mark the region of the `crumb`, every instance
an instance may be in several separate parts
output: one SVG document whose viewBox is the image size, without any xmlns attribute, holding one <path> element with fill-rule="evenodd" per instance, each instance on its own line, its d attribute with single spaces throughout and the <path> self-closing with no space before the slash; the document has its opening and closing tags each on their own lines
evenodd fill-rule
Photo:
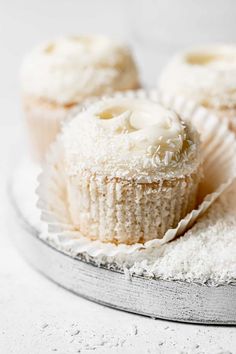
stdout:
<svg viewBox="0 0 236 354">
<path fill-rule="evenodd" d="M 70 332 L 71 337 L 72 336 L 75 336 L 79 334 L 80 332 L 80 330 L 79 329 L 75 329 L 75 330 Z"/>
<path fill-rule="evenodd" d="M 48 327 L 49 326 L 48 323 L 43 323 L 45 324 L 42 324 L 41 328 L 44 329 Z"/>
</svg>

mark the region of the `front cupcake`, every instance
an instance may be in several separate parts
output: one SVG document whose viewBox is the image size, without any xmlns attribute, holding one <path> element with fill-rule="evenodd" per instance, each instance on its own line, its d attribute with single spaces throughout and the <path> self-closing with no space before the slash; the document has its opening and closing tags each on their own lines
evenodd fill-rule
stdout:
<svg viewBox="0 0 236 354">
<path fill-rule="evenodd" d="M 228 118 L 229 122 L 236 130 L 236 46 L 232 45 L 212 45 L 210 46 L 197 47 L 179 54 L 174 57 L 164 69 L 161 76 L 159 84 L 161 91 L 168 94 L 180 95 L 192 100 L 202 105 L 218 114 L 219 116 Z"/>
<path fill-rule="evenodd" d="M 23 106 L 26 117 L 35 154 L 40 159 L 42 159 L 50 144 L 54 139 L 60 128 L 60 124 L 65 118 L 67 114 L 75 105 L 92 96 L 96 96 L 117 91 L 121 91 L 139 88 L 139 83 L 137 69 L 129 49 L 124 45 L 114 41 L 105 37 L 93 36 L 77 36 L 73 37 L 67 37 L 42 44 L 33 50 L 24 60 L 21 72 L 21 78 L 23 97 Z"/>
<path fill-rule="evenodd" d="M 132 244 L 139 242 L 143 242 L 156 238 L 162 238 L 167 230 L 176 226 L 180 220 L 195 206 L 199 181 L 201 177 L 201 167 L 199 153 L 199 136 L 189 123 L 185 122 L 174 112 L 166 109 L 162 106 L 149 100 L 122 98 L 110 98 L 93 104 L 73 119 L 64 129 L 60 139 L 63 149 L 68 205 L 71 221 L 75 228 L 90 239 L 107 242 Z"/>
</svg>

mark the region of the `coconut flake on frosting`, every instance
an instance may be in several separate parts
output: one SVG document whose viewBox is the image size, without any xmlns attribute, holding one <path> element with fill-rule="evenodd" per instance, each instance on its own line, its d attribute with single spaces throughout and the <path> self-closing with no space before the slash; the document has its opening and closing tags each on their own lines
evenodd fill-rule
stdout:
<svg viewBox="0 0 236 354">
<path fill-rule="evenodd" d="M 22 88 L 24 93 L 33 96 L 46 99 L 61 104 L 76 103 L 91 95 L 98 95 L 112 92 L 116 90 L 121 90 L 137 88 L 139 86 L 137 70 L 129 49 L 124 45 L 108 38 L 100 36 L 72 36 L 57 39 L 53 41 L 47 42 L 35 48 L 25 59 L 22 66 L 21 75 Z"/>
<path fill-rule="evenodd" d="M 211 45 L 192 49 L 177 55 L 172 59 L 162 73 L 159 83 L 161 91 L 171 94 L 178 95 L 182 95 L 208 107 L 217 109 L 236 108 L 236 46 L 232 45 Z"/>
<path fill-rule="evenodd" d="M 95 103 L 78 115 L 65 127 L 61 138 L 65 151 L 65 160 L 68 174 L 75 177 L 78 171 L 88 171 L 112 177 L 131 178 L 142 180 L 159 180 L 164 177 L 169 178 L 185 175 L 192 172 L 199 164 L 199 138 L 196 132 L 174 112 L 165 108 L 159 104 L 143 99 L 113 98 Z"/>
</svg>

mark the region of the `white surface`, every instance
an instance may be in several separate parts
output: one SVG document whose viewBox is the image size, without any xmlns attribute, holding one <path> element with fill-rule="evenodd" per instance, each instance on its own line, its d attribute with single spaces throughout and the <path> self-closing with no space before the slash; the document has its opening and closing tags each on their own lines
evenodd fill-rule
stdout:
<svg viewBox="0 0 236 354">
<path fill-rule="evenodd" d="M 5 183 L 8 170 L 23 152 L 23 148 L 15 144 L 22 133 L 19 122 L 18 83 L 17 75 L 22 55 L 33 45 L 43 39 L 60 34 L 80 32 L 99 32 L 125 38 L 133 44 L 140 66 L 145 72 L 144 77 L 147 83 L 154 84 L 156 80 L 155 72 L 175 50 L 190 44 L 216 40 L 221 41 L 232 41 L 236 39 L 236 31 L 235 12 L 236 4 L 234 0 L 197 1 L 191 0 L 147 0 L 117 1 L 101 0 L 96 2 L 91 0 L 82 1 L 72 0 L 31 1 L 0 0 L 0 44 L 1 48 L 0 85 L 0 105 L 1 109 L 0 124 L 0 257 L 0 354 L 46 354 L 55 352 L 59 354 L 72 353 L 114 353 L 155 353 L 224 354 L 235 353 L 236 343 L 236 327 L 210 327 L 172 323 L 145 318 L 109 309 L 79 298 L 51 283 L 31 269 L 19 256 L 10 241 L 10 236 L 7 232 Z"/>
</svg>

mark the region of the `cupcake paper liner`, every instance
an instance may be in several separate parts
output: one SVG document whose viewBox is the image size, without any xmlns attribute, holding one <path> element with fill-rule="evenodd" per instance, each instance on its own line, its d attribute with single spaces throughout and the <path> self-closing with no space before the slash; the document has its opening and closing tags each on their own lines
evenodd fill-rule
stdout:
<svg viewBox="0 0 236 354">
<path fill-rule="evenodd" d="M 23 100 L 24 113 L 30 142 L 31 143 L 33 159 L 37 162 L 41 162 L 44 160 L 45 156 L 50 144 L 55 140 L 57 135 L 60 131 L 61 125 L 71 108 L 69 109 L 58 106 L 53 108 L 49 106 L 46 102 L 42 102 L 39 100 L 33 100 L 28 97 L 24 97 Z"/>
<path fill-rule="evenodd" d="M 43 171 L 39 178 L 39 186 L 37 191 L 39 198 L 38 206 L 41 210 L 41 216 L 45 230 L 40 236 L 61 250 L 66 250 L 71 254 L 75 256 L 85 252 L 88 256 L 95 257 L 101 256 L 112 257 L 120 255 L 130 255 L 138 251 L 145 250 L 147 251 L 159 247 L 172 240 L 178 236 L 183 235 L 227 188 L 235 180 L 236 174 L 236 140 L 234 134 L 228 130 L 227 125 L 207 110 L 181 97 L 165 96 L 160 95 L 156 90 L 148 91 L 140 90 L 138 91 L 129 91 L 125 93 L 117 93 L 108 97 L 120 97 L 147 98 L 162 103 L 166 106 L 173 109 L 185 119 L 191 121 L 200 134 L 203 165 L 204 177 L 199 187 L 198 204 L 197 208 L 188 213 L 178 224 L 176 228 L 170 229 L 167 231 L 162 239 L 153 239 L 142 244 L 138 243 L 130 245 L 122 244 L 104 243 L 98 240 L 92 241 L 82 235 L 79 231 L 75 231 L 69 216 L 66 193 L 66 187 L 63 168 L 62 148 L 60 144 L 60 136 L 52 146 L 47 157 L 47 162 Z M 78 106 L 74 112 L 77 113 L 86 108 L 90 101 L 85 104 Z"/>
<path fill-rule="evenodd" d="M 67 195 L 71 218 L 74 226 L 85 236 L 91 239 L 98 239 L 103 242 L 108 242 L 132 244 L 138 242 L 145 242 L 156 238 L 160 239 L 168 229 L 175 227 L 180 219 L 193 209 L 196 204 L 197 190 L 201 174 L 198 166 L 192 173 L 179 178 L 152 183 L 138 183 L 130 181 L 124 181 L 116 178 L 98 177 L 92 173 L 88 175 L 77 175 L 75 182 L 73 178 L 69 178 L 69 183 L 67 183 Z M 83 203 L 82 210 L 79 202 L 82 198 Z M 138 201 L 138 205 L 133 202 L 134 200 Z"/>
</svg>

